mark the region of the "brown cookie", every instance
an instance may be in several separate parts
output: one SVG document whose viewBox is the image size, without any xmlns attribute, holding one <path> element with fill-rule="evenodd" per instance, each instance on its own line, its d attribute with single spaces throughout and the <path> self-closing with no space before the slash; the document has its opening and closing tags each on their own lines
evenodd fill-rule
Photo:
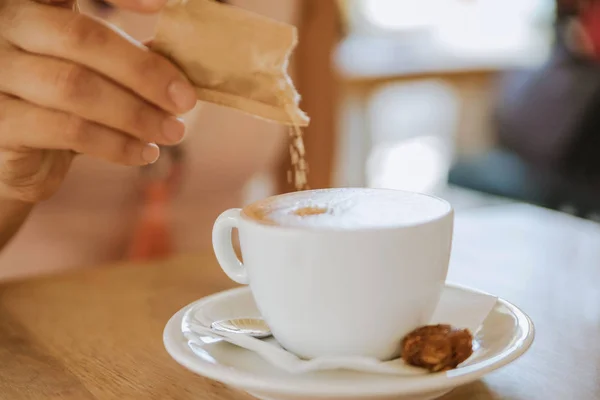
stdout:
<svg viewBox="0 0 600 400">
<path fill-rule="evenodd" d="M 425 368 L 433 372 L 443 371 L 455 368 L 469 357 L 473 353 L 472 342 L 473 338 L 471 333 L 466 329 L 457 329 L 445 324 L 424 326 L 416 329 L 405 336 L 401 343 L 402 351 L 402 357 L 407 364 L 420 367 Z"/>
</svg>

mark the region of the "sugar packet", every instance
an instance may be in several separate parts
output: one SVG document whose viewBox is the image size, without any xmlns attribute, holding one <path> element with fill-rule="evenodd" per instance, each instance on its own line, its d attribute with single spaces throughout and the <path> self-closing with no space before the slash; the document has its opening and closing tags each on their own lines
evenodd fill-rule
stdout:
<svg viewBox="0 0 600 400">
<path fill-rule="evenodd" d="M 299 107 L 300 97 L 287 71 L 290 56 L 297 44 L 297 31 L 294 26 L 270 19 L 236 7 L 209 0 L 172 0 L 163 11 L 159 20 L 155 37 L 150 46 L 152 50 L 162 54 L 180 67 L 194 86 L 199 100 L 233 108 L 257 117 L 286 125 L 303 127 L 308 125 L 310 119 Z"/>
</svg>

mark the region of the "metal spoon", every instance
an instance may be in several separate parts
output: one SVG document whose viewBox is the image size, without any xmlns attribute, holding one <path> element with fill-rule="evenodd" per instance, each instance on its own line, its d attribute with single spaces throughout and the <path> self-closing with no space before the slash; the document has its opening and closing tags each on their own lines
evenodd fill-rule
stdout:
<svg viewBox="0 0 600 400">
<path fill-rule="evenodd" d="M 269 337 L 272 335 L 270 329 L 266 323 L 262 318 L 257 318 L 248 317 L 244 318 L 235 318 L 216 321 L 211 324 L 211 329 L 218 331 L 240 334 L 244 334 L 256 338 L 261 339 Z"/>
</svg>

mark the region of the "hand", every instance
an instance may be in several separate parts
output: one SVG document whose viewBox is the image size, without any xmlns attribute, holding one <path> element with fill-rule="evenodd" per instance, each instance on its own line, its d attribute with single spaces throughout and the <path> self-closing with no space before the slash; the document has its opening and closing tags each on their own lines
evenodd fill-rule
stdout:
<svg viewBox="0 0 600 400">
<path fill-rule="evenodd" d="M 111 5 L 115 6 L 119 8 L 126 9 L 140 13 L 153 13 L 159 11 L 165 6 L 168 0 L 151 0 L 147 1 L 141 0 L 91 0 L 101 5 L 109 6 Z M 51 1 L 66 1 L 64 0 L 48 0 Z"/>
<path fill-rule="evenodd" d="M 154 162 L 159 156 L 158 145 L 172 145 L 181 141 L 184 135 L 184 124 L 174 116 L 192 110 L 196 102 L 195 92 L 176 67 L 164 58 L 125 38 L 101 23 L 65 8 L 23 0 L 5 0 L 0 3 L 0 121 L 0 198 L 34 203 L 52 195 L 62 182 L 76 153 L 82 153 L 124 165 L 139 166 Z M 164 0 L 120 0 L 118 6 L 149 12 L 159 9 Z"/>
</svg>

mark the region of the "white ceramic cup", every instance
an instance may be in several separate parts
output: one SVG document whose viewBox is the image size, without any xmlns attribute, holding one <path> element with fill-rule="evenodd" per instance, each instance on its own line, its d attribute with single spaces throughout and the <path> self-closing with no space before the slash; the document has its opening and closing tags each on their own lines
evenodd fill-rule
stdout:
<svg viewBox="0 0 600 400">
<path fill-rule="evenodd" d="M 220 215 L 213 228 L 213 247 L 221 267 L 230 278 L 239 284 L 249 284 L 258 307 L 279 343 L 285 348 L 301 357 L 309 359 L 321 356 L 365 356 L 385 360 L 398 356 L 402 337 L 415 328 L 428 323 L 437 305 L 447 274 L 453 230 L 453 210 L 447 202 L 430 196 L 400 191 L 400 196 L 410 196 L 411 200 L 440 202 L 444 211 L 435 217 L 415 223 L 380 228 L 340 229 L 294 227 L 265 224 L 251 218 L 241 209 L 231 209 Z M 238 228 L 243 261 L 239 260 L 234 251 L 231 234 L 234 228 Z"/>
</svg>

